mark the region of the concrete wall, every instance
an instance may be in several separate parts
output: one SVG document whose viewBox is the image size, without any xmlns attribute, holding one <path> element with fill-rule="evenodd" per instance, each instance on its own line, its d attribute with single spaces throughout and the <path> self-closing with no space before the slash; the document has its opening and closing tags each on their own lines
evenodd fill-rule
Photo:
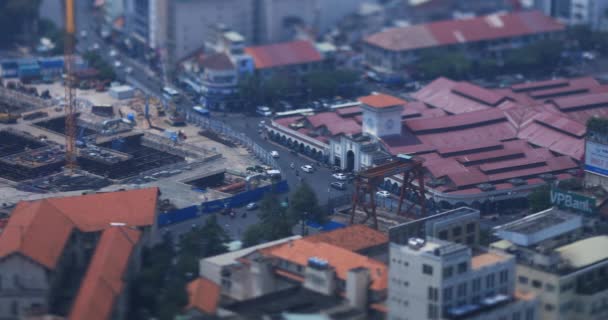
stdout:
<svg viewBox="0 0 608 320">
<path fill-rule="evenodd" d="M 40 18 L 48 19 L 54 23 L 59 28 L 63 28 L 64 22 L 64 0 L 42 0 L 39 9 L 39 14 Z"/>
<path fill-rule="evenodd" d="M 17 319 L 17 316 L 22 314 L 35 303 L 41 307 L 46 308 L 49 288 L 49 280 L 46 272 L 43 267 L 20 255 L 14 254 L 0 261 L 0 319 Z M 12 313 L 17 310 L 17 314 Z"/>
<path fill-rule="evenodd" d="M 171 4 L 173 13 L 171 29 L 173 28 L 169 39 L 172 43 L 173 52 L 172 57 L 172 61 L 177 61 L 191 54 L 202 47 L 213 31 L 212 26 L 221 23 L 243 35 L 246 41 L 250 41 L 252 37 L 253 25 L 253 0 L 189 0 L 187 1 L 175 1 Z"/>
</svg>

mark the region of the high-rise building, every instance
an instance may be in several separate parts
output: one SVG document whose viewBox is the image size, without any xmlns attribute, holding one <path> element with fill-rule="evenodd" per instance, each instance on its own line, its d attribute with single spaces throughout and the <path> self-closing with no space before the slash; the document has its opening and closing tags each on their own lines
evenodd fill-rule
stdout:
<svg viewBox="0 0 608 320">
<path fill-rule="evenodd" d="M 608 22 L 606 16 L 606 11 L 608 8 L 608 0 L 535 0 L 534 5 L 537 9 L 541 10 L 546 14 L 557 18 L 570 25 L 587 25 L 595 30 L 608 30 Z"/>
<path fill-rule="evenodd" d="M 389 284 L 387 304 L 389 320 L 439 319 L 491 319 L 510 320 L 514 319 L 527 320 L 537 319 L 537 300 L 532 294 L 524 295 L 515 291 L 515 258 L 509 255 L 493 252 L 473 253 L 471 249 L 463 245 L 432 238 L 425 240 L 418 238 L 411 238 L 406 245 L 390 244 Z"/>
</svg>

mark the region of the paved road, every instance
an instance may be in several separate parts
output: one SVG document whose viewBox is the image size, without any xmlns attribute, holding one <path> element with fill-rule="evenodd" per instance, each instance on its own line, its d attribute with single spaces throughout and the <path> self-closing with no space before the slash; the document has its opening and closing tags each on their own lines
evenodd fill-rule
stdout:
<svg viewBox="0 0 608 320">
<path fill-rule="evenodd" d="M 291 153 L 285 147 L 272 143 L 265 139 L 258 132 L 258 123 L 265 118 L 240 115 L 229 114 L 224 118 L 220 118 L 230 125 L 236 130 L 243 132 L 263 148 L 269 151 L 274 150 L 278 151 L 279 155 L 277 161 L 283 170 L 283 175 L 287 180 L 291 188 L 292 193 L 300 183 L 298 177 L 300 177 L 314 189 L 319 199 L 319 204 L 325 204 L 329 198 L 352 192 L 352 184 L 347 183 L 347 191 L 342 191 L 330 188 L 330 182 L 339 181 L 332 177 L 330 169 L 313 165 L 315 172 L 311 173 L 306 173 L 299 168 L 306 164 L 314 164 L 316 162 L 302 155 L 295 155 Z M 295 169 L 290 168 L 290 163 L 294 163 Z M 297 170 L 298 176 L 295 175 Z"/>
</svg>

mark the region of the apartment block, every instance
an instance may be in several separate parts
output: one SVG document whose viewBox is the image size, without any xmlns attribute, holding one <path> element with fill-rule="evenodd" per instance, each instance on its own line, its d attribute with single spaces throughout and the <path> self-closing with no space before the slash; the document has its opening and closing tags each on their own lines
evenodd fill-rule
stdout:
<svg viewBox="0 0 608 320">
<path fill-rule="evenodd" d="M 425 240 L 418 238 L 411 238 L 406 245 L 390 244 L 390 263 L 388 285 L 388 320 L 435 319 L 491 319 L 510 320 L 514 319 L 527 320 L 537 319 L 537 301 L 533 295 L 525 295 L 515 292 L 515 259 L 511 255 L 492 252 L 473 253 L 471 249 L 463 245 L 432 238 Z"/>
<path fill-rule="evenodd" d="M 592 320 L 606 319 L 608 315 L 608 245 L 608 236 L 596 233 L 586 220 L 579 215 L 568 213 L 556 208 L 552 208 L 496 228 L 496 235 L 503 240 L 491 244 L 492 248 L 516 255 L 517 268 L 517 290 L 538 295 L 540 302 L 540 320 Z"/>
</svg>

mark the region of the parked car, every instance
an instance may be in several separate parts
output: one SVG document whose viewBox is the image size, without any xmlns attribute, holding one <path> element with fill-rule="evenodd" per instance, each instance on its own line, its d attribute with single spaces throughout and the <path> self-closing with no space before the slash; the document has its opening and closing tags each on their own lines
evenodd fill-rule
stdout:
<svg viewBox="0 0 608 320">
<path fill-rule="evenodd" d="M 340 180 L 347 180 L 347 176 L 343 173 L 335 173 L 332 175 L 335 179 Z"/>
<path fill-rule="evenodd" d="M 314 168 L 310 165 L 303 165 L 302 167 L 301 165 L 301 169 L 306 172 L 308 173 L 312 173 L 314 170 Z"/>
<path fill-rule="evenodd" d="M 258 207 L 257 203 L 253 202 L 250 203 L 246 205 L 246 209 L 249 211 L 257 209 Z"/>
<path fill-rule="evenodd" d="M 390 197 L 390 193 L 389 192 L 385 190 L 381 190 L 381 191 L 376 192 L 376 196 L 382 198 L 388 198 Z"/>
<path fill-rule="evenodd" d="M 278 152 L 273 150 L 273 151 L 270 152 L 270 155 L 274 158 L 279 158 L 279 154 Z"/>
<path fill-rule="evenodd" d="M 335 189 L 340 190 L 345 190 L 346 188 L 346 187 L 345 183 L 341 182 L 334 182 L 330 183 L 330 186 Z"/>
</svg>

